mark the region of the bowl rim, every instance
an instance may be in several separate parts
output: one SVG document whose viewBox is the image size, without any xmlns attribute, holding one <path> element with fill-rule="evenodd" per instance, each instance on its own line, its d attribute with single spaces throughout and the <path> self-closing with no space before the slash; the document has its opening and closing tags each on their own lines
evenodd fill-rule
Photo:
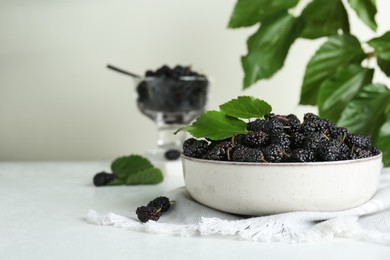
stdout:
<svg viewBox="0 0 390 260">
<path fill-rule="evenodd" d="M 257 166 L 272 167 L 277 166 L 300 167 L 315 166 L 340 165 L 360 163 L 364 163 L 364 162 L 377 160 L 382 158 L 382 151 L 377 155 L 365 158 L 348 160 L 332 161 L 310 162 L 282 162 L 278 163 L 260 162 L 245 162 L 229 161 L 225 161 L 209 160 L 191 157 L 181 154 L 181 159 L 184 160 L 192 161 L 200 163 L 211 164 L 223 165 L 246 166 Z"/>
</svg>

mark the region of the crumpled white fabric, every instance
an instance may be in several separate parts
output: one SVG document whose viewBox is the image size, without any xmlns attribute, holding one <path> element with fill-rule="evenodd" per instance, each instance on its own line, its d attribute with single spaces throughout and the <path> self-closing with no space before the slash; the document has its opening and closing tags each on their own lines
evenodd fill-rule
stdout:
<svg viewBox="0 0 390 260">
<path fill-rule="evenodd" d="M 115 227 L 138 231 L 185 236 L 200 235 L 204 236 L 211 235 L 232 236 L 238 239 L 262 242 L 276 241 L 289 243 L 296 242 L 314 242 L 330 240 L 334 238 L 346 238 L 390 245 L 390 168 L 383 170 L 378 191 L 369 201 L 355 208 L 333 212 L 293 212 L 260 217 L 244 217 L 215 210 L 202 205 L 192 199 L 184 187 L 172 191 L 165 196 L 176 201 L 172 209 L 162 215 L 158 222 L 150 221 L 142 224 L 135 215 L 135 209 L 126 217 L 111 213 L 102 216 L 93 210 L 88 211 L 87 220 L 92 223 L 100 225 L 111 225 Z"/>
</svg>

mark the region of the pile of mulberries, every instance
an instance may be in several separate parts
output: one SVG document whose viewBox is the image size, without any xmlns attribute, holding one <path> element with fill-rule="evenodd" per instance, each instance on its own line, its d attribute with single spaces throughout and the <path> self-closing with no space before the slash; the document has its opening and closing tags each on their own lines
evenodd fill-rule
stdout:
<svg viewBox="0 0 390 260">
<path fill-rule="evenodd" d="M 159 77 L 178 78 L 188 76 L 199 76 L 200 74 L 195 71 L 192 70 L 190 66 L 184 66 L 178 65 L 173 68 L 171 68 L 167 65 L 163 65 L 163 66 L 159 68 L 155 71 L 151 70 L 147 70 L 145 73 L 145 77 Z"/>
<path fill-rule="evenodd" d="M 310 113 L 305 114 L 302 123 L 294 114 L 286 115 L 277 115 L 270 113 L 264 119 L 260 119 L 247 123 L 247 127 L 248 133 L 237 135 L 220 141 L 189 138 L 183 143 L 183 153 L 185 156 L 209 160 L 274 163 L 283 162 L 308 162 L 331 161 L 348 160 L 365 158 L 377 155 L 381 152 L 372 145 L 370 137 L 362 134 L 351 134 L 346 128 L 342 128 L 333 123 L 314 114 Z"/>
</svg>

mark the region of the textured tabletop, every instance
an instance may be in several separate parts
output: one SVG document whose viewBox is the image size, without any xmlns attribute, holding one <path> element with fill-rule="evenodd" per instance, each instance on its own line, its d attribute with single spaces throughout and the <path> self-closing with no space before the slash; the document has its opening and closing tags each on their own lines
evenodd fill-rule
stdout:
<svg viewBox="0 0 390 260">
<path fill-rule="evenodd" d="M 179 166 L 175 164 L 167 166 L 165 181 L 159 185 L 121 186 L 96 188 L 92 184 L 92 178 L 96 172 L 109 169 L 109 162 L 69 163 L 4 163 L 0 164 L 0 259 L 164 259 L 390 259 L 390 247 L 368 243 L 345 240 L 339 240 L 321 243 L 301 244 L 263 243 L 239 241 L 219 236 L 207 237 L 180 237 L 145 233 L 89 224 L 85 219 L 89 208 L 103 213 L 113 212 L 124 215 L 128 214 L 129 210 L 146 203 L 152 199 L 173 189 L 184 185 Z"/>
</svg>

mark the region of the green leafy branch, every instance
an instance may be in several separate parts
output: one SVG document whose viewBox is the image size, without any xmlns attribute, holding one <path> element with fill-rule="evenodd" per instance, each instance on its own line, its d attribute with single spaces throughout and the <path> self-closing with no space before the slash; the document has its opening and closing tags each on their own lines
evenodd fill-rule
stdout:
<svg viewBox="0 0 390 260">
<path fill-rule="evenodd" d="M 375 0 L 313 0 L 305 6 L 300 14 L 293 16 L 293 10 L 298 4 L 300 0 L 237 0 L 228 25 L 231 29 L 259 25 L 257 31 L 247 39 L 247 54 L 240 59 L 244 71 L 243 88 L 245 89 L 253 85 L 257 81 L 270 78 L 283 67 L 284 62 L 293 43 L 299 38 L 312 39 L 327 37 L 326 41 L 321 45 L 308 62 L 301 87 L 300 105 L 317 105 L 320 116 L 333 121 L 340 126 L 347 127 L 351 132 L 369 134 L 375 143 L 384 153 L 384 164 L 390 167 L 390 91 L 385 85 L 372 82 L 375 70 L 361 65 L 366 61 L 375 58 L 378 66 L 390 78 L 390 31 L 366 42 L 370 49 L 363 48 L 362 43 L 358 38 L 350 33 L 349 15 L 343 3 L 348 3 L 357 15 L 371 30 L 376 31 L 377 25 L 375 18 L 377 9 Z"/>
</svg>

